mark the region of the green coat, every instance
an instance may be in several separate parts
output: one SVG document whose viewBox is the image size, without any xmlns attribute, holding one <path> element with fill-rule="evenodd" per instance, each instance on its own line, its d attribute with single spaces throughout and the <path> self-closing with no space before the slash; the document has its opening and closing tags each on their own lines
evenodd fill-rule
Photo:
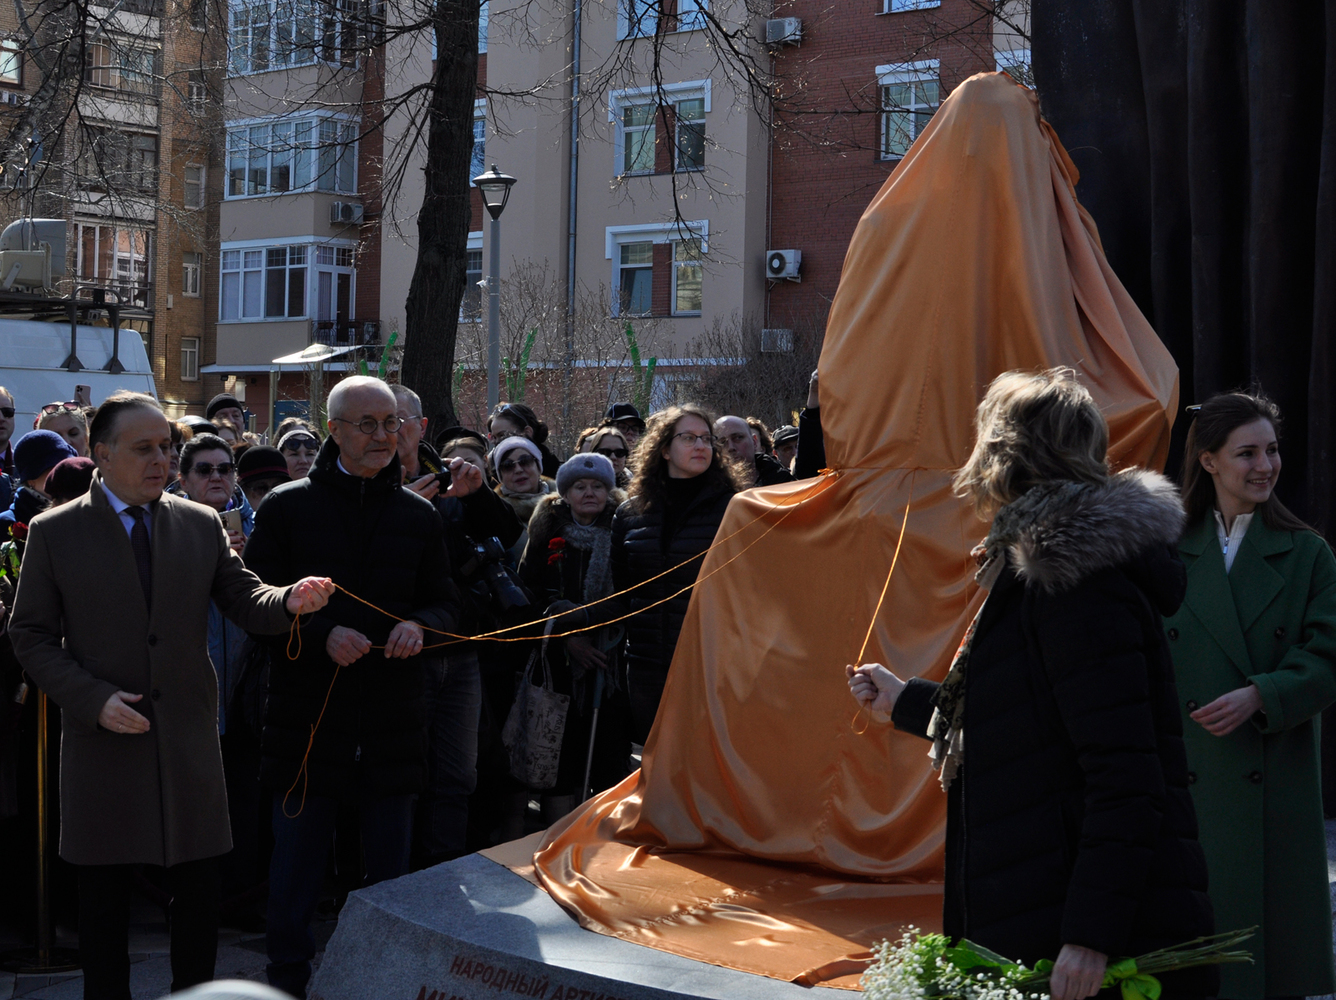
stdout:
<svg viewBox="0 0 1336 1000">
<path fill-rule="evenodd" d="M 1316 533 L 1268 530 L 1259 515 L 1253 519 L 1227 576 L 1213 516 L 1189 528 L 1178 548 L 1188 570 L 1187 596 L 1181 609 L 1166 621 L 1181 704 L 1192 792 L 1209 869 L 1210 889 L 1218 932 L 1259 925 L 1258 934 L 1246 944 L 1257 964 L 1222 965 L 1221 997 L 1249 1000 L 1263 997 L 1330 994 L 1334 991 L 1331 907 L 1319 767 L 1319 713 L 1336 700 L 1336 557 Z M 1213 736 L 1188 717 L 1190 712 L 1249 682 L 1258 686 L 1264 711 L 1224 738 Z"/>
</svg>

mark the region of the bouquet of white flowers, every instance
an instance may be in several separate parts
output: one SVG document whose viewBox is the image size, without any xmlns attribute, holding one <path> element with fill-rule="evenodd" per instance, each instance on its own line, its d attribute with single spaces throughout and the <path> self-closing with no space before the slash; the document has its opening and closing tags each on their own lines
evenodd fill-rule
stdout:
<svg viewBox="0 0 1336 1000">
<path fill-rule="evenodd" d="M 964 939 L 954 945 L 942 934 L 923 934 L 911 926 L 897 942 L 886 941 L 874 949 L 875 959 L 862 976 L 862 987 L 869 1000 L 1047 1000 L 1053 961 L 1044 959 L 1033 970 Z M 1136 958 L 1124 958 L 1108 963 L 1103 987 L 1120 986 L 1123 1000 L 1160 1000 L 1161 986 L 1155 974 L 1206 965 L 1252 961 L 1251 953 L 1236 947 L 1254 934 L 1256 928 L 1195 939 L 1173 948 L 1159 950 Z"/>
</svg>

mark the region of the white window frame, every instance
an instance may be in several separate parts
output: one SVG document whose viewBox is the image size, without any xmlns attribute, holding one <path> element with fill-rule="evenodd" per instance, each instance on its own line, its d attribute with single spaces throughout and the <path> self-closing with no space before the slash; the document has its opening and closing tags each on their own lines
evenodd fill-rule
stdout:
<svg viewBox="0 0 1336 1000">
<path fill-rule="evenodd" d="M 199 380 L 201 337 L 181 337 L 181 381 L 192 382 Z"/>
<path fill-rule="evenodd" d="M 230 201 L 251 198 L 265 198 L 318 191 L 343 195 L 356 195 L 358 190 L 358 162 L 360 122 L 355 116 L 343 114 L 306 114 L 298 116 L 278 116 L 228 121 L 224 147 L 225 165 L 224 200 Z M 250 193 L 250 133 L 252 129 L 269 129 L 269 144 L 265 147 L 265 192 Z M 327 146 L 322 141 L 323 126 L 335 122 L 345 137 L 333 145 L 335 165 L 331 171 L 322 166 L 322 152 Z M 288 153 L 286 161 L 292 176 L 288 190 L 272 191 L 275 153 Z M 238 194 L 233 192 L 233 160 L 238 154 L 245 163 L 245 192 Z M 276 126 L 292 127 L 292 144 L 279 149 L 272 142 L 272 129 Z M 339 185 L 338 159 L 347 157 L 351 182 L 346 189 Z M 299 159 L 304 159 L 305 184 L 296 184 Z"/>
<path fill-rule="evenodd" d="M 207 176 L 206 168 L 203 164 L 191 163 L 183 167 L 182 181 L 183 195 L 183 204 L 186 209 L 196 210 L 205 209 L 207 200 L 207 188 L 206 184 Z M 197 171 L 197 180 L 192 182 L 191 176 L 192 171 Z M 191 200 L 191 187 L 195 188 L 195 201 Z"/>
<path fill-rule="evenodd" d="M 25 46 L 20 38 L 9 36 L 0 38 L 0 85 L 9 86 L 22 86 L 24 81 L 24 66 Z M 12 74 L 8 72 L 9 67 L 13 69 Z"/>
<path fill-rule="evenodd" d="M 208 109 L 208 92 L 206 80 L 193 78 L 187 80 L 187 104 L 189 112 L 193 115 L 202 116 L 206 114 Z"/>
<path fill-rule="evenodd" d="M 486 54 L 488 50 L 489 16 L 489 6 L 487 0 L 482 0 L 479 11 L 478 54 Z M 435 48 L 435 34 L 433 30 L 432 34 L 433 46 L 433 59 L 436 59 Z"/>
<path fill-rule="evenodd" d="M 203 261 L 203 253 L 187 251 L 182 255 L 182 297 L 200 298 L 202 293 Z"/>
<path fill-rule="evenodd" d="M 220 244 L 218 323 L 222 324 L 245 323 L 272 323 L 319 319 L 320 305 L 318 301 L 319 275 L 321 271 L 350 276 L 349 319 L 355 315 L 357 241 L 338 239 L 323 240 L 310 235 L 243 241 L 228 241 Z M 265 316 L 268 250 L 280 247 L 304 247 L 306 260 L 300 266 L 306 267 L 304 308 L 301 316 Z M 245 294 L 245 274 L 258 272 L 258 314 L 246 313 Z M 227 277 L 234 274 L 239 275 L 235 292 L 237 316 L 224 319 L 228 305 Z M 350 255 L 351 265 L 322 263 L 320 250 L 331 247 L 335 253 L 345 251 Z M 240 254 L 236 261 L 242 266 L 235 268 L 227 267 L 230 252 Z M 246 258 L 247 253 L 260 254 L 249 265 Z M 337 288 L 337 279 L 331 276 L 331 286 Z"/>
<path fill-rule="evenodd" d="M 624 176 L 623 169 L 625 154 L 624 121 L 622 110 L 629 106 L 651 104 L 656 106 L 655 122 L 657 127 L 658 120 L 657 107 L 662 100 L 675 105 L 682 100 L 701 99 L 704 103 L 704 113 L 708 115 L 712 107 L 712 80 L 707 78 L 664 85 L 660 87 L 637 87 L 610 91 L 607 99 L 609 123 L 614 127 L 614 176 Z M 673 164 L 675 170 L 677 160 L 676 139 L 674 135 Z M 631 176 L 644 176 L 653 172 L 637 172 Z"/>
<path fill-rule="evenodd" d="M 690 317 L 702 315 L 703 309 L 704 244 L 703 239 L 701 243 L 702 248 L 700 256 L 693 260 L 679 261 L 677 257 L 678 247 L 689 240 L 694 240 L 695 236 L 683 238 L 679 235 L 678 239 L 671 241 L 671 253 L 669 262 L 670 272 L 670 315 L 676 317 Z M 678 288 L 679 266 L 694 266 L 700 268 L 702 279 L 702 297 L 701 308 L 694 310 L 678 310 Z"/>
<path fill-rule="evenodd" d="M 476 253 L 482 255 L 484 247 L 484 235 L 482 230 L 468 233 L 467 244 L 467 254 Z M 482 323 L 482 310 L 481 306 L 486 296 L 484 289 L 478 288 L 480 308 L 477 316 L 469 316 L 466 312 L 462 298 L 461 301 L 459 317 L 460 322 Z M 487 276 L 484 264 L 480 260 L 479 281 L 485 280 Z M 468 288 L 466 287 L 464 296 L 468 296 Z M 469 272 L 466 268 L 466 282 Z"/>
<path fill-rule="evenodd" d="M 652 37 L 657 33 L 658 23 L 655 0 L 617 0 L 617 40 L 629 40 L 637 38 Z M 639 7 L 640 14 L 633 13 Z"/>
<path fill-rule="evenodd" d="M 149 45 L 114 34 L 103 34 L 100 39 L 87 44 L 84 71 L 84 81 L 88 86 L 99 90 L 133 94 L 148 95 L 155 93 L 162 76 L 162 51 L 160 47 Z M 130 59 L 135 56 L 146 59 L 149 65 L 133 64 Z"/>
<path fill-rule="evenodd" d="M 995 50 L 996 70 L 1007 73 L 1017 82 L 1025 86 L 1034 88 L 1034 81 L 1031 60 L 1031 48 L 1026 47 L 1007 50 Z"/>
<path fill-rule="evenodd" d="M 710 0 L 678 0 L 675 22 L 675 31 L 680 32 L 703 30 L 707 25 L 707 19 L 705 15 L 710 10 Z M 683 13 L 683 5 L 690 5 L 690 9 Z M 684 20 L 690 22 L 684 27 Z"/>
<path fill-rule="evenodd" d="M 231 0 L 228 10 L 229 46 L 227 68 L 228 76 L 237 77 L 321 63 L 355 68 L 364 41 L 361 35 L 356 0 Z M 263 57 L 259 66 L 255 57 L 260 48 L 252 44 L 257 28 L 263 29 Z M 328 4 L 334 4 L 337 11 L 330 17 Z"/>
<path fill-rule="evenodd" d="M 673 222 L 611 226 L 605 229 L 605 257 L 610 263 L 611 279 L 611 315 L 621 315 L 620 306 L 621 291 L 620 286 L 620 246 L 627 243 L 649 242 L 656 244 L 670 244 L 683 238 L 698 238 L 701 242 L 702 254 L 708 253 L 709 220 L 696 220 L 682 223 Z"/>
<path fill-rule="evenodd" d="M 474 144 L 471 158 L 469 180 L 487 170 L 486 159 L 486 126 L 487 100 L 483 98 L 475 99 L 473 124 L 474 132 Z M 482 153 L 479 153 L 479 146 L 480 132 Z"/>
<path fill-rule="evenodd" d="M 882 88 L 893 85 L 932 82 L 936 82 L 938 86 L 938 103 L 930 106 L 935 109 L 940 106 L 941 99 L 940 66 L 937 59 L 905 63 L 878 65 L 876 69 L 878 84 L 878 158 L 883 161 L 900 160 L 904 154 L 890 154 L 886 153 L 888 116 L 892 112 L 883 105 Z M 911 143 L 919 137 L 916 133 L 911 139 Z M 914 104 L 912 108 L 920 107 Z"/>
<path fill-rule="evenodd" d="M 883 0 L 881 14 L 891 14 L 940 7 L 942 0 Z"/>
</svg>

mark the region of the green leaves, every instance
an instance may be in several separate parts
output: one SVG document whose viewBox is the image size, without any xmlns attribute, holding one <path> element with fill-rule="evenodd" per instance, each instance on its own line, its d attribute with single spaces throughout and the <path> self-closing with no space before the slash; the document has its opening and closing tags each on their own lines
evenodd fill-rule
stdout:
<svg viewBox="0 0 1336 1000">
<path fill-rule="evenodd" d="M 995 970 L 1000 975 L 1006 975 L 1015 972 L 1023 971 L 1023 967 L 978 944 L 962 939 L 959 944 L 944 951 L 944 957 L 959 970 L 967 972 L 979 969 Z"/>
<path fill-rule="evenodd" d="M 638 411 L 644 414 L 649 412 L 653 385 L 653 375 L 657 359 L 651 356 L 646 364 L 642 366 L 640 349 L 633 326 L 629 320 L 623 332 L 628 345 L 628 351 L 632 366 L 632 401 Z"/>
<path fill-rule="evenodd" d="M 1159 1000 L 1162 989 L 1160 982 L 1155 977 L 1138 971 L 1136 959 L 1125 958 L 1108 965 L 1102 985 L 1107 988 L 1115 985 L 1119 986 L 1124 1000 Z"/>
<path fill-rule="evenodd" d="M 521 349 L 519 358 L 513 363 L 509 357 L 503 358 L 503 366 L 506 371 L 505 378 L 507 390 L 507 400 L 511 402 L 521 402 L 524 397 L 527 374 L 527 366 L 536 338 L 539 329 L 535 326 L 527 335 Z"/>
</svg>

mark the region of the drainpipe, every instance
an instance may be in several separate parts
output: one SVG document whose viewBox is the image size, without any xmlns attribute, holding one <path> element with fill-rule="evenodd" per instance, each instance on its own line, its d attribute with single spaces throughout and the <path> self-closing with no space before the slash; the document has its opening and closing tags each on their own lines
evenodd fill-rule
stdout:
<svg viewBox="0 0 1336 1000">
<path fill-rule="evenodd" d="M 575 345 L 576 265 L 578 177 L 579 157 L 579 119 L 582 11 L 582 0 L 573 0 L 573 15 L 569 138 L 570 146 L 568 208 L 567 287 L 566 350 L 563 392 L 563 421 L 568 427 L 571 415 Z"/>
</svg>

